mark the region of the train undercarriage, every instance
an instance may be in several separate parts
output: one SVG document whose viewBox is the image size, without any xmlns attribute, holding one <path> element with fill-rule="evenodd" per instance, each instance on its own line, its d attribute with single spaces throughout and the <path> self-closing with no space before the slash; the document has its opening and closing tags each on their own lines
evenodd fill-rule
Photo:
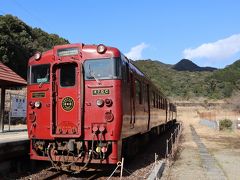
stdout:
<svg viewBox="0 0 240 180">
<path fill-rule="evenodd" d="M 95 140 L 87 141 L 83 141 L 75 139 L 60 139 L 52 141 L 46 140 L 42 140 L 32 139 L 32 148 L 36 155 L 36 159 L 43 160 L 50 160 L 54 168 L 61 170 L 71 170 L 74 166 L 85 167 L 90 163 L 101 163 L 106 164 L 109 160 L 110 156 L 112 153 L 112 141 L 99 141 Z"/>
<path fill-rule="evenodd" d="M 117 164 L 117 158 L 113 158 L 113 151 L 119 151 L 113 148 L 119 147 L 114 145 L 118 144 L 113 141 L 106 141 L 92 140 L 86 141 L 75 139 L 66 139 L 48 140 L 44 140 L 32 139 L 31 145 L 36 158 L 36 159 L 41 160 L 47 160 L 51 161 L 53 167 L 59 170 L 61 170 L 78 173 L 82 171 L 85 167 L 94 166 L 94 164 Z M 123 139 L 121 143 L 122 145 L 122 156 L 127 159 L 131 159 L 144 148 L 153 136 L 159 135 L 170 128 L 176 121 L 174 120 L 167 123 L 153 128 L 149 131 L 143 134 L 137 134 L 133 136 Z M 112 159 L 116 159 L 116 161 L 112 161 Z"/>
</svg>

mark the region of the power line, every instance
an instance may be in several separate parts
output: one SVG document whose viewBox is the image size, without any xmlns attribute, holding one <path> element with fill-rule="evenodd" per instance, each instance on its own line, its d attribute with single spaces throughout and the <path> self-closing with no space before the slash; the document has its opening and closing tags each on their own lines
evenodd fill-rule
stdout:
<svg viewBox="0 0 240 180">
<path fill-rule="evenodd" d="M 50 26 L 40 18 L 31 12 L 23 6 L 18 2 L 15 0 L 13 0 L 14 3 L 27 14 L 29 15 L 32 20 L 41 24 L 43 24 L 47 27 L 50 27 L 51 30 L 52 28 Z"/>
</svg>

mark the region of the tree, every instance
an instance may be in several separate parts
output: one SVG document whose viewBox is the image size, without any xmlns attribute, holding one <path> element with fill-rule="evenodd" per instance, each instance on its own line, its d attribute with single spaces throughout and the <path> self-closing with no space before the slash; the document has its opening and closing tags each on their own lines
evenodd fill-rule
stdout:
<svg viewBox="0 0 240 180">
<path fill-rule="evenodd" d="M 38 28 L 32 28 L 17 18 L 11 15 L 6 15 L 4 16 L 0 16 L 0 61 L 1 61 L 12 69 L 21 76 L 26 79 L 27 65 L 28 59 L 37 51 L 45 51 L 52 48 L 55 45 L 66 44 L 70 42 L 54 34 L 49 34 L 45 32 Z"/>
</svg>

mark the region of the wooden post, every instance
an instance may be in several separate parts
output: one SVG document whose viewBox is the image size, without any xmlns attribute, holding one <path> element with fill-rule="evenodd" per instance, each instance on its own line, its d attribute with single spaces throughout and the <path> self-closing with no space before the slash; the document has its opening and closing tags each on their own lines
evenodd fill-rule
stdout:
<svg viewBox="0 0 240 180">
<path fill-rule="evenodd" d="M 157 158 L 158 158 L 156 153 L 155 152 L 155 157 L 154 170 L 156 176 L 157 174 L 157 167 L 156 169 L 157 163 Z"/>
<path fill-rule="evenodd" d="M 173 133 L 171 133 L 171 159 L 173 156 Z"/>
<path fill-rule="evenodd" d="M 120 180 L 122 179 L 123 171 L 124 162 L 124 158 L 122 158 L 121 167 Z"/>
<path fill-rule="evenodd" d="M 9 128 L 8 126 L 8 131 L 10 131 L 11 121 L 11 116 L 12 102 L 12 96 L 10 93 L 10 108 L 8 116 L 9 120 L 8 118 L 9 121 L 8 124 Z"/>
<path fill-rule="evenodd" d="M 3 86 L 1 89 L 1 100 L 0 115 L 0 132 L 4 132 L 4 116 L 5 102 L 5 89 Z"/>
<path fill-rule="evenodd" d="M 177 127 L 175 130 L 175 136 L 174 141 L 175 145 L 176 143 L 177 139 L 176 141 L 178 133 L 177 132 Z"/>
<path fill-rule="evenodd" d="M 179 133 L 180 135 L 179 129 L 179 125 L 177 128 L 177 134 L 176 141 L 178 147 L 179 139 Z"/>
<path fill-rule="evenodd" d="M 169 142 L 167 138 L 166 143 L 166 159 L 168 156 L 168 142 Z"/>
</svg>

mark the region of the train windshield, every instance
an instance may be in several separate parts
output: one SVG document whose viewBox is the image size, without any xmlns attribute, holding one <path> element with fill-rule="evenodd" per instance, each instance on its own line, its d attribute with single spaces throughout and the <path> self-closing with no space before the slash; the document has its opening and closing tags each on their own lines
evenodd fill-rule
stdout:
<svg viewBox="0 0 240 180">
<path fill-rule="evenodd" d="M 49 82 L 49 78 L 50 66 L 49 64 L 46 64 L 42 65 L 38 65 L 30 66 L 28 72 L 29 73 L 28 76 L 28 83 L 31 84 L 37 84 L 48 83 Z"/>
<path fill-rule="evenodd" d="M 120 58 L 114 59 L 115 58 L 111 59 L 110 58 L 108 59 L 96 59 L 86 60 L 84 63 L 85 79 L 87 80 L 91 80 L 96 79 L 94 80 L 103 79 L 119 79 L 121 75 L 120 66 Z"/>
</svg>

